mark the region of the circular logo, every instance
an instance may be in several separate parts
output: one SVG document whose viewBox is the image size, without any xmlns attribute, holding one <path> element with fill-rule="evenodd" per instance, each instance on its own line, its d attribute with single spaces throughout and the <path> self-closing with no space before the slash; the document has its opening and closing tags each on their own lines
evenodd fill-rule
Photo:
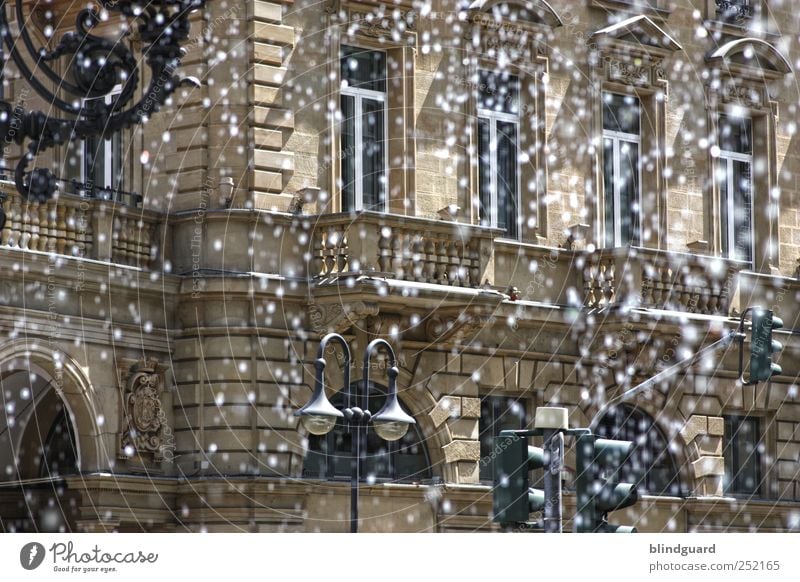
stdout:
<svg viewBox="0 0 800 582">
<path fill-rule="evenodd" d="M 31 542 L 24 545 L 20 552 L 20 562 L 23 568 L 27 570 L 33 570 L 39 567 L 42 563 L 46 554 L 44 546 L 42 544 L 35 542 Z"/>
</svg>

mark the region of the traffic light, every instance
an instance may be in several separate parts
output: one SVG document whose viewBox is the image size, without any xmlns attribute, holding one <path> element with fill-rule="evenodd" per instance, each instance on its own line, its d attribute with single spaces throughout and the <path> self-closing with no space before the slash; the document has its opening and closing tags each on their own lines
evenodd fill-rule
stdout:
<svg viewBox="0 0 800 582">
<path fill-rule="evenodd" d="M 780 366 L 772 362 L 772 355 L 782 349 L 781 343 L 772 339 L 772 333 L 774 329 L 779 329 L 783 327 L 782 319 L 774 316 L 772 310 L 766 310 L 760 307 L 754 307 L 752 313 L 752 329 L 750 363 L 750 383 L 769 380 L 772 376 L 780 374 L 782 370 Z"/>
<path fill-rule="evenodd" d="M 502 431 L 495 441 L 495 448 L 497 455 L 494 466 L 493 508 L 495 523 L 524 523 L 528 521 L 530 513 L 543 510 L 545 504 L 544 491 L 530 488 L 529 475 L 530 470 L 544 467 L 544 452 L 542 448 L 528 446 L 527 438 L 518 436 L 512 431 Z"/>
<path fill-rule="evenodd" d="M 576 533 L 593 532 L 622 533 L 636 533 L 634 526 L 610 525 L 607 521 L 607 514 L 612 511 L 625 508 L 635 504 L 639 500 L 635 484 L 618 482 L 617 478 L 620 467 L 634 448 L 634 442 L 602 439 L 593 434 L 582 434 L 576 440 L 576 490 L 577 504 L 574 527 Z"/>
</svg>

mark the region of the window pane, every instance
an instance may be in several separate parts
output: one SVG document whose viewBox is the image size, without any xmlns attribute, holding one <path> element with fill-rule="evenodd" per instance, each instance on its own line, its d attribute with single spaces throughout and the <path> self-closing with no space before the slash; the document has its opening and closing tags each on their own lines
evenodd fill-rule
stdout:
<svg viewBox="0 0 800 582">
<path fill-rule="evenodd" d="M 479 70 L 478 97 L 478 108 L 495 112 L 519 115 L 519 98 L 520 86 L 518 77 L 504 72 L 498 73 L 486 70 Z"/>
<path fill-rule="evenodd" d="M 517 176 L 517 124 L 497 121 L 497 164 L 498 174 L 497 178 L 498 196 L 498 227 L 505 229 L 509 237 L 516 238 L 518 231 L 518 199 Z"/>
<path fill-rule="evenodd" d="M 342 82 L 351 87 L 382 92 L 386 92 L 386 54 L 380 51 L 375 51 L 342 45 L 341 54 L 341 74 Z"/>
<path fill-rule="evenodd" d="M 480 220 L 482 225 L 487 226 L 491 225 L 491 121 L 484 118 L 478 119 L 478 133 L 479 178 L 480 196 Z"/>
<path fill-rule="evenodd" d="M 363 99 L 362 129 L 363 205 L 364 209 L 383 210 L 385 174 L 385 121 L 383 104 L 377 100 Z"/>
<path fill-rule="evenodd" d="M 758 494 L 760 489 L 761 471 L 761 464 L 759 447 L 761 438 L 759 419 L 747 417 L 726 417 L 725 424 L 725 445 L 723 454 L 725 459 L 725 486 L 726 492 L 753 495 Z"/>
<path fill-rule="evenodd" d="M 607 130 L 639 135 L 640 131 L 640 105 L 637 97 L 626 95 L 621 95 L 613 93 L 604 93 L 603 100 L 603 129 Z"/>
<path fill-rule="evenodd" d="M 605 244 L 606 248 L 612 248 L 616 246 L 615 235 L 615 202 L 614 198 L 615 194 L 614 185 L 614 141 L 611 139 L 604 139 L 604 188 L 605 210 Z"/>
<path fill-rule="evenodd" d="M 620 175 L 618 179 L 620 195 L 621 245 L 631 244 L 639 244 L 639 218 L 640 214 L 639 201 L 639 167 L 638 144 L 634 143 L 621 141 L 619 145 L 620 159 Z"/>
<path fill-rule="evenodd" d="M 677 496 L 681 494 L 678 470 L 670 453 L 667 441 L 650 416 L 638 409 L 628 406 L 621 406 L 613 409 L 604 416 L 597 429 L 597 435 L 603 438 L 633 441 L 636 447 L 620 469 L 620 481 L 637 484 L 639 491 L 654 495 L 668 495 Z"/>
<path fill-rule="evenodd" d="M 341 99 L 341 113 L 342 113 L 340 154 L 342 187 L 342 206 L 344 211 L 355 210 L 355 100 L 354 96 L 343 95 Z"/>
<path fill-rule="evenodd" d="M 733 161 L 733 174 L 734 197 L 733 201 L 735 242 L 735 258 L 741 260 L 752 261 L 752 209 L 751 186 L 751 166 L 749 162 Z"/>
<path fill-rule="evenodd" d="M 722 239 L 722 252 L 724 257 L 730 257 L 730 230 L 728 206 L 728 199 L 729 195 L 728 188 L 728 174 L 729 160 L 725 158 L 720 158 L 717 167 L 717 179 L 720 189 L 720 220 Z"/>
<path fill-rule="evenodd" d="M 746 118 L 721 115 L 719 119 L 719 138 L 721 150 L 745 154 L 752 154 L 752 122 L 750 118 Z"/>
</svg>

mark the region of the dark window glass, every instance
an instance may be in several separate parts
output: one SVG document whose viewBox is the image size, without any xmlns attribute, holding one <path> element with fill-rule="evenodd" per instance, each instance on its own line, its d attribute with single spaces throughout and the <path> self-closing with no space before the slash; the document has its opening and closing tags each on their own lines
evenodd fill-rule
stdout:
<svg viewBox="0 0 800 582">
<path fill-rule="evenodd" d="M 619 141 L 620 164 L 619 187 L 621 231 L 621 245 L 638 244 L 640 240 L 639 225 L 640 210 L 639 205 L 639 149 L 638 144 L 631 142 Z"/>
<path fill-rule="evenodd" d="M 514 115 L 519 115 L 519 101 L 520 85 L 518 77 L 503 72 L 499 73 L 487 70 L 479 70 L 478 99 L 478 108 L 500 113 L 506 113 Z"/>
<path fill-rule="evenodd" d="M 636 408 L 625 406 L 619 406 L 611 410 L 603 417 L 596 431 L 599 437 L 608 439 L 633 441 L 636 448 L 620 469 L 620 482 L 636 483 L 639 492 L 654 495 L 662 495 L 681 496 L 679 474 L 669 450 L 667 441 L 650 416 Z"/>
<path fill-rule="evenodd" d="M 505 230 L 510 238 L 516 238 L 518 230 L 517 187 L 517 124 L 497 121 L 497 166 L 498 210 L 498 227 Z"/>
<path fill-rule="evenodd" d="M 603 101 L 603 129 L 607 130 L 639 135 L 640 131 L 640 106 L 638 98 L 627 95 L 621 95 L 613 93 L 605 93 Z"/>
<path fill-rule="evenodd" d="M 341 79 L 349 87 L 382 92 L 386 92 L 386 53 L 348 46 L 341 46 Z"/>
<path fill-rule="evenodd" d="M 49 478 L 77 473 L 77 452 L 76 443 L 71 423 L 66 410 L 63 406 L 61 410 L 54 421 L 46 439 L 42 452 L 42 458 L 39 469 L 40 477 Z"/>
<path fill-rule="evenodd" d="M 412 425 L 404 437 L 397 441 L 389 442 L 382 439 L 370 428 L 367 432 L 367 441 L 363 466 L 361 476 L 363 481 L 419 482 L 432 479 L 431 466 L 419 425 Z M 330 433 L 321 436 L 309 435 L 309 449 L 304 460 L 303 471 L 304 477 L 329 480 L 349 479 L 352 471 L 352 437 L 347 425 L 340 421 Z M 381 387 L 375 386 L 371 392 L 368 410 L 379 411 L 385 401 L 385 393 Z M 340 391 L 330 400 L 338 408 L 343 408 L 344 395 Z"/>
<path fill-rule="evenodd" d="M 719 120 L 720 148 L 721 150 L 744 154 L 752 154 L 752 120 L 748 118 L 721 115 Z"/>
<path fill-rule="evenodd" d="M 479 423 L 480 452 L 479 475 L 481 481 L 488 482 L 493 481 L 493 473 L 494 463 L 497 453 L 494 449 L 495 445 L 495 440 L 502 430 L 519 430 L 526 427 L 526 417 L 527 401 L 510 397 L 498 396 L 491 396 L 482 398 L 481 407 L 481 415 Z"/>
<path fill-rule="evenodd" d="M 607 248 L 612 248 L 616 246 L 615 239 L 615 227 L 616 221 L 615 217 L 614 174 L 614 140 L 605 138 L 604 141 L 604 156 L 603 160 L 604 166 L 605 217 L 605 243 Z"/>
<path fill-rule="evenodd" d="M 363 166 L 363 207 L 367 210 L 382 210 L 384 201 L 385 163 L 384 108 L 381 102 L 363 98 L 362 104 L 363 110 L 362 122 L 363 134 L 362 162 Z"/>
<path fill-rule="evenodd" d="M 478 144 L 479 166 L 480 198 L 480 216 L 481 224 L 485 226 L 491 226 L 491 128 L 492 124 L 491 120 L 479 117 L 478 124 L 479 137 Z"/>
<path fill-rule="evenodd" d="M 341 165 L 343 201 L 343 210 L 348 211 L 355 209 L 355 154 L 356 150 L 355 141 L 355 97 L 348 95 L 342 95 L 341 102 L 342 114 L 341 137 Z"/>
<path fill-rule="evenodd" d="M 724 448 L 723 453 L 725 461 L 725 492 L 732 494 L 759 495 L 761 482 L 761 435 L 759 419 L 754 417 L 727 416 L 725 420 Z"/>
</svg>

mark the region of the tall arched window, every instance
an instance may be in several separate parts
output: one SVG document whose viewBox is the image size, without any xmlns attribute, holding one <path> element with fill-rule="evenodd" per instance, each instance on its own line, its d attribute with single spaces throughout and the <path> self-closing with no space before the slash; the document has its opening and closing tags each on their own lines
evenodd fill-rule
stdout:
<svg viewBox="0 0 800 582">
<path fill-rule="evenodd" d="M 597 433 L 601 438 L 633 441 L 636 447 L 621 469 L 621 481 L 637 483 L 640 494 L 681 496 L 679 473 L 669 450 L 668 442 L 649 415 L 634 407 L 623 405 L 611 409 L 602 419 L 597 429 Z"/>
<path fill-rule="evenodd" d="M 377 436 L 372 428 L 368 430 L 364 465 L 361 475 L 365 482 L 420 482 L 432 478 L 431 465 L 421 432 L 418 425 L 412 425 L 406 435 L 398 441 L 388 442 Z M 349 479 L 351 474 L 352 444 L 351 435 L 345 423 L 340 421 L 330 433 L 321 436 L 309 435 L 309 444 L 303 467 L 303 476 L 307 478 L 335 480 L 342 479 Z M 368 409 L 372 412 L 377 412 L 384 404 L 386 392 L 383 387 L 376 385 L 371 386 Z M 339 392 L 331 400 L 336 408 L 342 409 L 345 400 L 343 392 Z"/>
</svg>

